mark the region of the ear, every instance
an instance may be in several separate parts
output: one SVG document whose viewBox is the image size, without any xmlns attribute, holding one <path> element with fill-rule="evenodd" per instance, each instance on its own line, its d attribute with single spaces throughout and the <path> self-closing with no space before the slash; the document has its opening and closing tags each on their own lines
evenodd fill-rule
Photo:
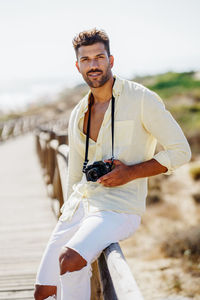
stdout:
<svg viewBox="0 0 200 300">
<path fill-rule="evenodd" d="M 79 69 L 78 61 L 76 61 L 76 67 L 80 73 L 80 67 Z"/>
<path fill-rule="evenodd" d="M 110 63 L 110 67 L 112 68 L 114 64 L 114 59 L 113 55 L 110 55 L 109 59 Z"/>
</svg>

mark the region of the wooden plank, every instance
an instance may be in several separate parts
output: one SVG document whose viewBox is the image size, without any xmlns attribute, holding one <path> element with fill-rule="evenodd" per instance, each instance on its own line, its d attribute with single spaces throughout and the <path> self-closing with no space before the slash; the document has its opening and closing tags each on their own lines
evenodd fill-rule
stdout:
<svg viewBox="0 0 200 300">
<path fill-rule="evenodd" d="M 33 297 L 34 291 L 32 290 L 30 291 L 14 291 L 4 292 L 0 292 L 0 300 L 32 300 L 35 298 Z"/>
<path fill-rule="evenodd" d="M 0 218 L 0 300 L 33 300 L 33 293 L 36 274 L 45 247 L 52 231 L 57 221 L 51 209 L 51 200 L 47 197 L 47 193 L 42 174 L 42 172 L 35 149 L 35 135 L 28 134 L 11 139 L 1 144 L 0 151 L 0 197 L 1 201 Z"/>
</svg>

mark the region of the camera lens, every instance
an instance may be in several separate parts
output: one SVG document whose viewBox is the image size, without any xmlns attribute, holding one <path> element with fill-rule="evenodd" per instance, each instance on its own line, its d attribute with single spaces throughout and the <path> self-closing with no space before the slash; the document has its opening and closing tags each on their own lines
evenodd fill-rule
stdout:
<svg viewBox="0 0 200 300">
<path fill-rule="evenodd" d="M 98 170 L 95 168 L 94 168 L 88 171 L 88 177 L 89 177 L 91 181 L 97 181 L 98 177 L 99 179 L 98 174 Z"/>
</svg>

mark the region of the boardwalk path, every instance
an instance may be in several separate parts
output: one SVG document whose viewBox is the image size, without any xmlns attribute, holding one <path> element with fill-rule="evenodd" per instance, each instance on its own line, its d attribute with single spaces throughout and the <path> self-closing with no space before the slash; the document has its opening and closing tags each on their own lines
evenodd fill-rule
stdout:
<svg viewBox="0 0 200 300">
<path fill-rule="evenodd" d="M 51 232 L 56 222 L 56 220 L 50 207 L 50 201 L 47 195 L 40 166 L 38 160 L 35 149 L 35 140 L 33 134 L 29 134 L 10 140 L 3 144 L 0 144 L 0 234 L 0 300 L 5 299 L 12 299 L 29 300 L 33 299 L 33 291 L 35 276 L 40 259 Z"/>
</svg>

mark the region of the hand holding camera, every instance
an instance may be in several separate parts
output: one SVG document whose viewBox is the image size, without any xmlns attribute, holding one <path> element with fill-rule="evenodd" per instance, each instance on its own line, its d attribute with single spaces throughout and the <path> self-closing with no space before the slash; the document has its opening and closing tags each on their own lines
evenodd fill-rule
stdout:
<svg viewBox="0 0 200 300">
<path fill-rule="evenodd" d="M 135 180 L 137 177 L 137 173 L 135 168 L 133 167 L 135 166 L 129 166 L 125 164 L 119 160 L 114 160 L 111 172 L 109 172 L 98 179 L 97 182 L 101 184 L 106 187 L 113 187 L 122 185 L 127 183 L 132 180 L 133 180 L 133 175 Z M 106 160 L 103 162 L 107 163 L 111 162 L 111 160 Z"/>
</svg>

